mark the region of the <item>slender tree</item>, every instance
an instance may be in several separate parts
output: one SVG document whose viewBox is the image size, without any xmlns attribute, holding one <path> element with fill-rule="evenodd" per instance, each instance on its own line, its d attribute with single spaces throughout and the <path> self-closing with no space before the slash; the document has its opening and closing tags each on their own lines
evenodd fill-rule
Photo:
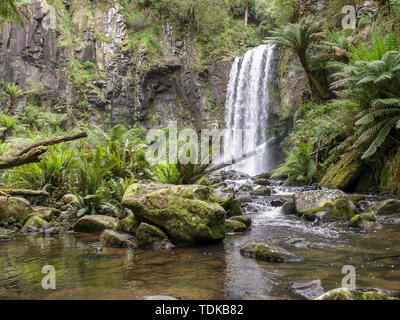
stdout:
<svg viewBox="0 0 400 320">
<path fill-rule="evenodd" d="M 315 96 L 319 101 L 328 98 L 328 92 L 323 87 L 313 73 L 309 65 L 307 57 L 307 51 L 316 40 L 320 34 L 321 27 L 321 23 L 303 18 L 297 23 L 290 24 L 283 26 L 271 31 L 271 36 L 266 39 L 265 43 L 272 43 L 285 48 L 289 48 L 295 51 L 295 52 L 299 58 L 300 62 L 306 73 L 312 90 Z"/>
</svg>

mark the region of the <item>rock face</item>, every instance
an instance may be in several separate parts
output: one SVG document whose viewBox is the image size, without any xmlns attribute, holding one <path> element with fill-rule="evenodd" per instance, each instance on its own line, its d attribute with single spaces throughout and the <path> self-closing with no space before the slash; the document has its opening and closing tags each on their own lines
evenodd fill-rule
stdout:
<svg viewBox="0 0 400 320">
<path fill-rule="evenodd" d="M 212 126 L 214 121 L 223 122 L 211 117 L 210 100 L 215 101 L 215 108 L 223 112 L 227 87 L 231 65 L 230 61 L 216 61 L 199 68 L 196 59 L 201 56 L 193 40 L 176 41 L 172 26 L 163 25 L 156 43 L 161 49 L 154 58 L 141 42 L 133 55 L 129 44 L 135 41 L 129 36 L 133 30 L 125 20 L 124 13 L 127 4 L 121 1 L 97 2 L 89 0 L 79 0 L 59 1 L 56 7 L 52 6 L 53 2 L 42 0 L 28 0 L 23 8 L 24 14 L 27 18 L 24 28 L 14 24 L 7 24 L 0 32 L 0 72 L 5 75 L 6 81 L 15 83 L 24 90 L 41 89 L 35 97 L 38 106 L 57 105 L 65 106 L 67 112 L 84 106 L 93 108 L 90 120 L 99 123 L 107 119 L 112 124 L 122 123 L 128 126 L 134 125 L 135 120 L 150 125 L 150 116 L 157 114 L 167 120 L 178 120 L 197 127 Z M 82 84 L 78 79 L 82 73 L 88 74 L 86 68 L 90 68 L 90 83 L 85 83 L 85 93 L 80 92 Z M 27 105 L 27 97 L 20 97 L 14 107 L 20 109 Z"/>
<path fill-rule="evenodd" d="M 0 196 L 0 227 L 6 224 L 10 225 L 11 224 L 16 224 L 21 223 L 23 218 L 28 214 L 32 212 L 32 208 L 30 202 L 26 199 L 15 197 L 8 197 Z"/>
<path fill-rule="evenodd" d="M 296 294 L 308 300 L 311 300 L 316 298 L 319 297 L 324 294 L 324 290 L 323 288 L 320 280 L 313 280 L 313 281 L 298 283 L 293 283 L 291 284 L 291 288 L 295 294 Z"/>
<path fill-rule="evenodd" d="M 266 243 L 259 243 L 252 241 L 245 244 L 240 250 L 242 255 L 257 259 L 273 262 L 300 262 L 301 258 L 298 257 L 294 254 L 282 248 Z"/>
<path fill-rule="evenodd" d="M 337 200 L 342 199 L 346 199 L 347 195 L 343 192 L 339 190 L 315 190 L 311 191 L 301 192 L 295 194 L 293 198 L 296 210 L 299 215 L 306 213 L 322 211 L 322 207 L 327 203 L 331 203 Z"/>
<path fill-rule="evenodd" d="M 118 220 L 115 218 L 107 216 L 99 215 L 88 215 L 81 218 L 77 221 L 73 227 L 73 230 L 79 232 L 101 232 L 104 230 L 109 229 L 113 229 L 117 226 Z"/>
<path fill-rule="evenodd" d="M 178 186 L 149 184 L 149 185 L 134 184 L 128 188 L 123 198 L 123 205 L 133 210 L 138 219 L 155 225 L 163 229 L 171 240 L 178 242 L 195 243 L 221 241 L 225 236 L 225 221 L 226 211 L 218 204 L 214 191 L 207 187 L 195 185 Z"/>
</svg>

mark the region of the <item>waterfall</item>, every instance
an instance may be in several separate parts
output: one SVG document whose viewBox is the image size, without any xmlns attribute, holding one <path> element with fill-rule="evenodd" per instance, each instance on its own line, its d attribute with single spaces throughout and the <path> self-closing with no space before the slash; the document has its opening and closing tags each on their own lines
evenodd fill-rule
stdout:
<svg viewBox="0 0 400 320">
<path fill-rule="evenodd" d="M 275 56 L 276 50 L 274 45 L 262 45 L 248 51 L 241 57 L 237 57 L 234 62 L 231 70 L 229 83 L 227 92 L 225 124 L 227 129 L 240 129 L 250 133 L 244 134 L 243 141 L 235 141 L 228 147 L 232 156 L 236 159 L 235 155 L 241 154 L 242 150 L 249 152 L 254 151 L 254 145 L 256 146 L 257 155 L 240 162 L 228 168 L 244 172 L 251 175 L 262 173 L 272 169 L 268 159 L 267 125 L 271 100 L 270 98 L 271 94 L 270 89 L 273 82 L 276 68 L 276 63 Z M 254 144 L 248 144 L 251 138 Z"/>
</svg>

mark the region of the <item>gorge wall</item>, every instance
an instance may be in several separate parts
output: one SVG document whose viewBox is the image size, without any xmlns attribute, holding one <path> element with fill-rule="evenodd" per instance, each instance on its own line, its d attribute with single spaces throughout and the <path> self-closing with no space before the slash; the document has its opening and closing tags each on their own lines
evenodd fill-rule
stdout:
<svg viewBox="0 0 400 320">
<path fill-rule="evenodd" d="M 72 120 L 84 119 L 91 122 L 112 125 L 122 123 L 130 127 L 137 121 L 147 126 L 161 125 L 170 120 L 175 120 L 184 125 L 193 125 L 198 128 L 218 125 L 225 102 L 226 87 L 229 80 L 231 61 L 210 61 L 199 63 L 200 52 L 193 41 L 188 38 L 182 41 L 176 41 L 172 26 L 163 25 L 158 40 L 160 48 L 156 53 L 149 53 L 141 43 L 133 51 L 130 36 L 132 31 L 124 19 L 124 8 L 120 1 L 61 0 L 30 0 L 22 9 L 26 18 L 24 27 L 10 23 L 1 29 L 0 46 L 0 72 L 6 81 L 16 83 L 26 94 L 20 96 L 13 108 L 12 112 L 22 111 L 27 104 L 35 104 L 49 111 L 67 113 Z"/>
</svg>

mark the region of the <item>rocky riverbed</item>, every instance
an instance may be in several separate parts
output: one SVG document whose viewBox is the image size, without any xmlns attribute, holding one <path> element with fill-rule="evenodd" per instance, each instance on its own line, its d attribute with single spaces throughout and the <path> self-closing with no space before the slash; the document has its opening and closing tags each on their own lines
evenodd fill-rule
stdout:
<svg viewBox="0 0 400 320">
<path fill-rule="evenodd" d="M 53 226 L 53 215 L 59 219 L 63 212 L 34 208 L 37 213 L 25 219 L 23 232 L 11 233 L 10 228 L 0 229 L 0 298 L 24 298 L 47 299 L 59 298 L 120 299 L 139 299 L 145 296 L 162 295 L 192 299 L 311 299 L 342 286 L 343 266 L 355 266 L 357 289 L 380 289 L 385 291 L 374 298 L 395 297 L 400 289 L 400 220 L 396 199 L 381 198 L 374 195 L 350 195 L 340 192 L 307 187 L 285 187 L 279 182 L 269 180 L 267 175 L 251 178 L 241 173 L 229 172 L 210 180 L 218 192 L 212 192 L 205 187 L 183 187 L 152 185 L 131 187 L 123 200 L 137 215 L 122 217 L 85 216 L 72 224 L 69 231 L 64 231 L 62 222 Z M 53 265 L 57 272 L 57 289 L 48 291 L 41 288 L 42 268 L 46 265 Z M 366 294 L 358 292 L 335 292 L 322 298 L 365 298 Z M 180 208 L 179 215 L 170 216 L 168 199 L 179 191 L 180 202 L 174 201 L 175 213 Z M 63 199 L 73 206 L 75 198 Z M 191 223 L 182 225 L 179 221 L 186 222 L 189 216 Z M 167 215 L 168 219 L 159 219 L 160 215 Z M 26 213 L 22 208 L 14 213 Z M 207 210 L 214 213 L 211 220 Z M 221 236 L 226 226 L 226 237 Z"/>
</svg>

